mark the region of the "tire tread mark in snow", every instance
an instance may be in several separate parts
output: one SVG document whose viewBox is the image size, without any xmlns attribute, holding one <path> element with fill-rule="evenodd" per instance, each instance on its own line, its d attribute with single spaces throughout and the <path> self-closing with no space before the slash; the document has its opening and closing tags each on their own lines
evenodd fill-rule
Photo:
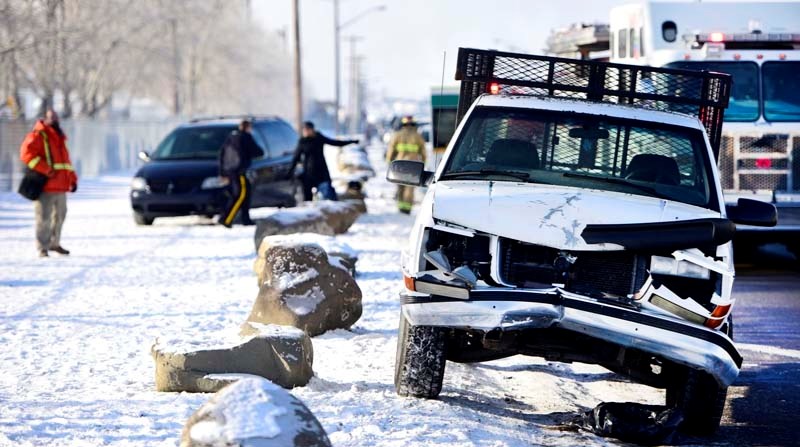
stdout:
<svg viewBox="0 0 800 447">
<path fill-rule="evenodd" d="M 67 296 L 67 292 L 73 287 L 73 283 L 78 282 L 88 273 L 93 270 L 103 267 L 107 267 L 123 260 L 129 259 L 137 254 L 142 252 L 142 247 L 136 247 L 133 251 L 115 256 L 103 257 L 97 262 L 85 266 L 78 271 L 67 277 L 60 280 L 61 286 L 55 289 L 50 297 L 41 299 L 22 310 L 16 313 L 0 317 L 16 320 L 31 316 L 32 313 L 46 306 L 56 304 Z M 150 248 L 151 251 L 158 250 L 173 244 L 183 237 L 190 230 L 183 228 L 179 232 L 175 234 L 170 238 Z"/>
</svg>

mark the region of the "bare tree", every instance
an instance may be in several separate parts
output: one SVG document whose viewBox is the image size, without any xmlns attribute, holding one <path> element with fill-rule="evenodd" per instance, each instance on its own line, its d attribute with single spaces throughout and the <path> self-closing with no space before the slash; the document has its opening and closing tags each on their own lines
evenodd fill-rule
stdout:
<svg viewBox="0 0 800 447">
<path fill-rule="evenodd" d="M 41 108 L 56 104 L 65 116 L 76 115 L 94 117 L 109 113 L 115 98 L 131 103 L 134 98 L 149 98 L 161 103 L 175 114 L 273 113 L 291 117 L 292 109 L 288 89 L 291 73 L 288 58 L 276 34 L 269 34 L 248 18 L 247 3 L 212 0 L 0 0 L 0 90 L 7 103 L 20 103 L 23 91 L 33 92 L 41 101 Z"/>
</svg>

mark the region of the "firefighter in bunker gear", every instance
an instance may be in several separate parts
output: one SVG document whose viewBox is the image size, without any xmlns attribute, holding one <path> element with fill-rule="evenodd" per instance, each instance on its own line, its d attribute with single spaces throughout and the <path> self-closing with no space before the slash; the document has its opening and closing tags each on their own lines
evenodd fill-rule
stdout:
<svg viewBox="0 0 800 447">
<path fill-rule="evenodd" d="M 239 128 L 231 133 L 223 144 L 219 157 L 220 176 L 227 179 L 230 193 L 228 201 L 219 218 L 219 223 L 230 228 L 237 213 L 241 214 L 241 224 L 246 225 L 253 225 L 249 215 L 251 196 L 251 185 L 245 174 L 253 159 L 263 156 L 264 152 L 257 144 L 251 134 L 252 124 L 249 120 L 244 120 L 239 124 Z"/>
<path fill-rule="evenodd" d="M 61 232 L 67 211 L 66 192 L 76 192 L 78 179 L 71 163 L 66 143 L 67 138 L 60 127 L 59 117 L 54 110 L 48 108 L 43 119 L 37 121 L 33 129 L 25 138 L 20 148 L 20 158 L 27 168 L 48 176 L 41 195 L 34 203 L 37 246 L 40 257 L 48 257 L 48 251 L 53 251 L 66 256 L 70 253 L 60 245 Z"/>
<path fill-rule="evenodd" d="M 426 162 L 425 144 L 424 140 L 417 130 L 417 124 L 411 116 L 406 116 L 401 119 L 401 128 L 395 132 L 390 141 L 388 146 L 387 157 L 387 162 L 390 163 L 395 160 L 408 160 Z M 408 215 L 412 208 L 414 200 L 414 188 L 410 186 L 398 185 L 397 198 L 397 203 L 399 211 Z"/>
</svg>

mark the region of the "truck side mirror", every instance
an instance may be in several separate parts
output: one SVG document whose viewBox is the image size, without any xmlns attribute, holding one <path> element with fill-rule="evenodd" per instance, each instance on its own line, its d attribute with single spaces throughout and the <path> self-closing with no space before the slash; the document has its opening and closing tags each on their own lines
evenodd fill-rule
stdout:
<svg viewBox="0 0 800 447">
<path fill-rule="evenodd" d="M 391 164 L 387 172 L 386 178 L 389 182 L 411 186 L 425 186 L 429 184 L 433 177 L 433 173 L 424 170 L 424 162 L 405 160 L 394 160 Z"/>
<path fill-rule="evenodd" d="M 769 227 L 774 227 L 777 223 L 777 209 L 773 204 L 751 199 L 743 198 L 739 198 L 736 205 L 726 205 L 726 211 L 728 218 L 736 224 Z"/>
<path fill-rule="evenodd" d="M 138 158 L 141 160 L 145 162 L 149 162 L 151 159 L 149 153 L 145 151 L 139 151 L 138 154 Z"/>
</svg>

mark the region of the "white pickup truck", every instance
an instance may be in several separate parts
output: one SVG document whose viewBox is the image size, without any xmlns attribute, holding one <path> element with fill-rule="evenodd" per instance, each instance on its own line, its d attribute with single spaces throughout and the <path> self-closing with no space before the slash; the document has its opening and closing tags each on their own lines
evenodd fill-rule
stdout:
<svg viewBox="0 0 800 447">
<path fill-rule="evenodd" d="M 777 221 L 773 205 L 742 198 L 736 207 L 725 207 L 715 158 L 731 80 L 724 74 L 583 61 L 461 48 L 456 79 L 461 80 L 458 127 L 436 172 L 426 172 L 419 162 L 394 161 L 387 174 L 389 182 L 428 187 L 401 262 L 404 276 L 395 381 L 398 394 L 433 399 L 441 390 L 446 361 L 479 362 L 519 354 L 543 357 L 551 361 L 596 363 L 642 383 L 666 389 L 667 403 L 683 410 L 685 433 L 710 434 L 719 426 L 728 386 L 736 379 L 743 359 L 732 342 L 731 293 L 734 276 L 731 242 L 737 224 L 770 226 Z"/>
</svg>

